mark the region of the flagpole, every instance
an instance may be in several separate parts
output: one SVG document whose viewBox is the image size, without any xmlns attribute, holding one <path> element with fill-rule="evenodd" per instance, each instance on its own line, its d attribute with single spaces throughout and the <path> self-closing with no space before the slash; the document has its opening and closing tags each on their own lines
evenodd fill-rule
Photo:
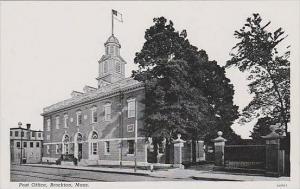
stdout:
<svg viewBox="0 0 300 189">
<path fill-rule="evenodd" d="M 114 26 L 113 19 L 114 21 L 113 14 L 113 10 L 111 13 L 112 19 L 112 35 L 114 35 L 113 29 L 115 28 L 113 26 Z"/>
</svg>

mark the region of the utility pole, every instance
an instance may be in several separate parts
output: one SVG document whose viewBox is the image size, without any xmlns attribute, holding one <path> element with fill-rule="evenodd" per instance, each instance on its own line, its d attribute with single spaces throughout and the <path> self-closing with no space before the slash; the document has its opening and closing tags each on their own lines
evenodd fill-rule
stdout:
<svg viewBox="0 0 300 189">
<path fill-rule="evenodd" d="M 123 145 L 123 101 L 124 95 L 122 91 L 120 91 L 120 113 L 119 128 L 120 145 L 119 148 L 120 146 L 120 166 L 122 169 L 122 161 Z"/>
<path fill-rule="evenodd" d="M 137 123 L 138 125 L 137 118 L 137 100 L 135 100 L 135 127 L 134 132 L 135 130 L 135 135 L 134 150 L 134 159 L 135 163 L 134 172 L 138 171 L 137 170 Z"/>
</svg>

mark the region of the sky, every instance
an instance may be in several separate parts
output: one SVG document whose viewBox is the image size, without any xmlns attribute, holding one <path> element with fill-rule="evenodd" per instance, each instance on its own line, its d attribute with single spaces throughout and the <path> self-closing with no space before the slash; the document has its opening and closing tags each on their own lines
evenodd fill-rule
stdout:
<svg viewBox="0 0 300 189">
<path fill-rule="evenodd" d="M 115 35 L 119 40 L 122 46 L 120 55 L 127 61 L 126 68 L 126 76 L 130 77 L 131 71 L 137 68 L 133 61 L 136 52 L 140 51 L 145 40 L 144 36 L 145 30 L 153 24 L 152 18 L 162 16 L 173 21 L 175 28 L 179 31 L 186 29 L 189 41 L 198 48 L 206 51 L 210 60 L 216 60 L 221 67 L 230 59 L 229 54 L 232 48 L 237 42 L 233 35 L 234 31 L 240 29 L 252 13 L 259 13 L 265 22 L 271 21 L 270 31 L 282 26 L 289 36 L 282 45 L 291 45 L 292 54 L 291 61 L 297 59 L 292 50 L 299 48 L 299 1 L 254 1 L 250 2 L 226 1 L 168 1 L 164 2 L 152 1 L 145 2 L 139 1 L 110 2 L 98 1 L 82 2 L 78 1 L 68 2 L 64 1 L 42 2 L 34 2 L 1 2 L 1 104 L 1 128 L 7 130 L 12 127 L 16 127 L 20 120 L 23 124 L 31 123 L 33 129 L 42 129 L 42 116 L 40 115 L 45 107 L 68 98 L 73 90 L 82 91 L 84 85 L 97 86 L 96 78 L 98 74 L 98 61 L 104 53 L 104 43 L 111 34 L 111 9 L 117 10 L 123 14 L 123 23 L 115 22 Z M 234 102 L 241 110 L 250 102 L 251 98 L 247 86 L 246 74 L 234 68 L 225 71 L 234 86 L 235 91 Z M 255 122 L 245 125 L 235 124 L 231 127 L 244 138 L 248 138 Z"/>
</svg>

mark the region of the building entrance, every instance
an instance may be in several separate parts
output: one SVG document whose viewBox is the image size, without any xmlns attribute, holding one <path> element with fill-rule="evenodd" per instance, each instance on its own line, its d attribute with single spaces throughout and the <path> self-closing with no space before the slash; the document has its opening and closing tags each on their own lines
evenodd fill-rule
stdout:
<svg viewBox="0 0 300 189">
<path fill-rule="evenodd" d="M 82 158 L 82 143 L 79 143 L 78 146 L 78 160 L 79 162 Z"/>
<path fill-rule="evenodd" d="M 74 138 L 75 139 L 74 144 L 74 157 L 78 159 L 79 162 L 82 158 L 82 137 L 81 133 L 77 133 Z"/>
</svg>

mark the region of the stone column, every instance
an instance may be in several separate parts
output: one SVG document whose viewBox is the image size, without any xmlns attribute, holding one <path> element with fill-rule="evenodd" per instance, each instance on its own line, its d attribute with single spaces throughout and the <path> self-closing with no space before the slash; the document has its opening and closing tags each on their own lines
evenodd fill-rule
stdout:
<svg viewBox="0 0 300 189">
<path fill-rule="evenodd" d="M 224 166 L 224 151 L 225 143 L 227 140 L 222 137 L 223 132 L 222 131 L 218 131 L 217 134 L 219 136 L 211 141 L 214 142 L 215 152 L 214 150 L 215 158 L 215 165 L 220 166 Z"/>
<path fill-rule="evenodd" d="M 283 136 L 282 136 L 275 132 L 275 131 L 277 128 L 277 126 L 275 125 L 271 125 L 273 126 L 270 126 L 271 133 L 265 136 L 261 136 L 266 140 L 266 175 L 270 176 L 274 176 L 279 177 L 284 171 L 282 165 L 283 167 L 283 161 L 279 158 L 282 158 L 280 154 L 280 138 L 283 138 Z M 280 163 L 281 161 L 281 165 Z"/>
<path fill-rule="evenodd" d="M 184 143 L 187 142 L 181 139 L 181 134 L 178 134 L 177 137 L 177 139 L 173 141 L 174 145 L 174 164 L 180 165 L 179 166 L 179 168 L 184 169 L 184 165 L 182 165 L 182 156 L 183 156 L 182 152 L 182 148 L 184 145 Z"/>
</svg>

